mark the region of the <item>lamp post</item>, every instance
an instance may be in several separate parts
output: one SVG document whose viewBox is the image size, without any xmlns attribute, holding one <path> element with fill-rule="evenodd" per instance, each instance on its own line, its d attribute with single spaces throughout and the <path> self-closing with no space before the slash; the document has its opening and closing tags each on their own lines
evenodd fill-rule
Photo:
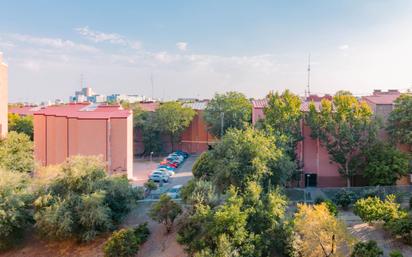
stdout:
<svg viewBox="0 0 412 257">
<path fill-rule="evenodd" d="M 152 162 L 152 157 L 154 153 L 155 152 L 151 152 L 150 155 L 150 162 Z"/>
</svg>

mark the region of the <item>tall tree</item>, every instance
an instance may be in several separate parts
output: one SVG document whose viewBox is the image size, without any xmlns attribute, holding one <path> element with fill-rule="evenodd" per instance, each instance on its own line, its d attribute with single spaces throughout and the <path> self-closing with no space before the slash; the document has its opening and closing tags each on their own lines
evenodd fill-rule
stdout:
<svg viewBox="0 0 412 257">
<path fill-rule="evenodd" d="M 156 117 L 158 126 L 161 131 L 170 135 L 171 142 L 172 146 L 172 151 L 174 148 L 174 143 L 176 143 L 185 129 L 188 128 L 196 113 L 192 108 L 183 107 L 181 103 L 177 102 L 166 102 L 159 107 L 156 112 Z"/>
<path fill-rule="evenodd" d="M 245 129 L 247 125 L 251 123 L 252 106 L 250 102 L 245 96 L 244 94 L 237 92 L 228 92 L 224 94 L 216 94 L 212 100 L 208 104 L 205 110 L 204 115 L 204 119 L 208 126 L 211 133 L 217 137 L 221 137 L 229 128 Z"/>
<path fill-rule="evenodd" d="M 354 162 L 360 151 L 375 140 L 377 129 L 377 124 L 369 107 L 365 102 L 359 102 L 355 97 L 345 94 L 334 96 L 333 101 L 326 100 L 322 100 L 320 110 L 316 110 L 315 105 L 312 103 L 306 120 L 312 131 L 312 137 L 319 138 L 322 145 L 326 147 L 328 151 L 331 160 L 338 164 L 340 174 L 346 178 L 348 187 L 351 187 L 351 181 L 356 172 Z"/>
<path fill-rule="evenodd" d="M 409 144 L 412 148 L 412 94 L 402 94 L 395 102 L 395 106 L 394 110 L 390 114 L 388 120 L 388 125 L 387 130 L 392 140 L 396 143 Z"/>
<path fill-rule="evenodd" d="M 8 137 L 0 142 L 0 167 L 10 171 L 23 172 L 29 172 L 33 171 L 35 165 L 33 155 L 33 143 L 27 135 L 22 133 L 18 133 L 13 131 L 8 134 Z"/>
</svg>

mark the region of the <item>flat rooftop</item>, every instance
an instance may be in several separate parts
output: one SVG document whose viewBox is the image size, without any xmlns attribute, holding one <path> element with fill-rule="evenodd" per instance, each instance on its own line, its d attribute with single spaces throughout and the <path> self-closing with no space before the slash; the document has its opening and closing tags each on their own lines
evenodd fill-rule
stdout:
<svg viewBox="0 0 412 257">
<path fill-rule="evenodd" d="M 133 113 L 129 110 L 125 110 L 118 105 L 104 105 L 100 104 L 80 103 L 70 103 L 72 104 L 60 105 L 56 105 L 52 106 L 44 107 L 34 112 L 34 115 L 38 115 L 51 116 L 72 118 L 87 119 L 98 119 L 121 118 L 126 118 Z"/>
</svg>

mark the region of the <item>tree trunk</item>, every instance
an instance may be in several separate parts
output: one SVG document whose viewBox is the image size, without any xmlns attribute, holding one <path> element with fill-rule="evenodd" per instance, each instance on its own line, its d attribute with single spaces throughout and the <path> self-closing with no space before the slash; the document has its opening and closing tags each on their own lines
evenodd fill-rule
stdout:
<svg viewBox="0 0 412 257">
<path fill-rule="evenodd" d="M 348 159 L 345 163 L 345 171 L 346 175 L 347 185 L 348 188 L 351 187 L 351 178 L 349 170 L 349 161 Z"/>
</svg>

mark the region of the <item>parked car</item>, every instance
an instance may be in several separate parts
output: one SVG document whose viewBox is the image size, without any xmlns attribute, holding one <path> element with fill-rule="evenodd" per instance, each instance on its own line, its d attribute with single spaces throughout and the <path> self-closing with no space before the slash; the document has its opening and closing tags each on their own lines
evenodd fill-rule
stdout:
<svg viewBox="0 0 412 257">
<path fill-rule="evenodd" d="M 155 182 L 158 182 L 162 181 L 166 183 L 169 181 L 169 176 L 163 172 L 159 171 L 153 171 L 149 176 L 149 180 L 151 180 Z"/>
<path fill-rule="evenodd" d="M 160 169 L 158 168 L 163 168 L 173 171 L 176 169 L 170 166 L 164 165 L 160 165 L 156 168 Z"/>
<path fill-rule="evenodd" d="M 175 185 L 177 186 L 173 186 L 171 189 L 170 188 L 166 194 L 172 198 L 173 199 L 180 198 L 180 193 L 182 186 L 183 185 Z"/>
<path fill-rule="evenodd" d="M 167 174 L 168 176 L 172 176 L 176 173 L 172 170 L 171 170 L 164 168 L 157 168 L 156 171 L 161 171 L 163 173 Z"/>
</svg>

